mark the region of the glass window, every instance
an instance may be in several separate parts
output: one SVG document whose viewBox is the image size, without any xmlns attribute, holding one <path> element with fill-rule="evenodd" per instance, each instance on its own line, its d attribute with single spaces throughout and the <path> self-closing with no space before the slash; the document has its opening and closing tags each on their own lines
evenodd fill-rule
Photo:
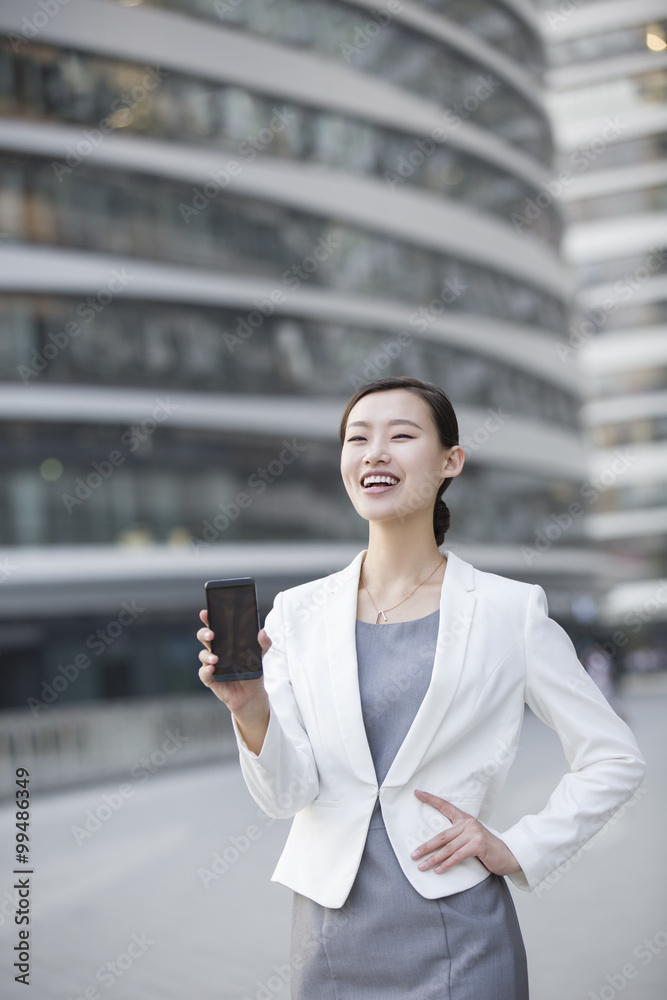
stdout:
<svg viewBox="0 0 667 1000">
<path fill-rule="evenodd" d="M 423 306 L 442 297 L 447 282 L 458 282 L 463 291 L 448 304 L 450 309 L 477 313 L 560 331 L 565 325 L 564 304 L 533 287 L 480 266 L 350 226 L 283 207 L 219 191 L 203 207 L 195 207 L 194 187 L 142 175 L 94 169 L 83 163 L 58 180 L 48 160 L 28 159 L 23 168 L 22 209 L 3 214 L 4 203 L 0 203 L 0 229 L 18 240 L 67 246 L 224 269 L 230 272 L 271 276 L 285 289 L 310 285 L 332 287 L 360 294 L 387 295 Z M 6 165 L 11 179 L 15 176 L 15 166 L 0 159 L 0 182 Z"/>
<path fill-rule="evenodd" d="M 474 84 L 487 70 L 439 41 L 399 22 L 388 20 L 378 30 L 377 12 L 333 0 L 216 0 L 148 0 L 152 5 L 210 18 L 217 17 L 223 26 L 240 28 L 291 45 L 312 49 L 355 68 L 370 73 L 450 107 L 474 94 Z M 539 38 L 517 17 L 504 6 L 483 0 L 427 0 L 430 5 L 498 48 L 535 74 L 542 70 L 544 58 Z M 548 122 L 535 107 L 505 82 L 497 100 L 483 101 L 485 115 L 478 120 L 476 108 L 471 115 L 473 121 L 503 132 L 504 136 L 544 162 L 548 162 L 552 152 Z M 523 128 L 512 134 L 509 117 L 520 116 L 534 121 L 530 130 Z"/>
<path fill-rule="evenodd" d="M 194 548 L 233 541 L 363 540 L 368 529 L 350 503 L 339 475 L 340 445 L 296 436 L 299 453 L 289 465 L 279 460 L 287 441 L 267 435 L 236 435 L 161 426 L 148 436 L 148 446 L 131 451 L 128 426 L 52 424 L 9 425 L 5 427 L 4 475 L 0 483 L 0 507 L 10 513 L 0 524 L 1 545 L 118 544 L 194 544 Z M 536 526 L 563 502 L 550 497 L 545 478 L 474 465 L 453 483 L 446 496 L 452 508 L 452 535 L 469 542 L 532 542 Z M 39 472 L 45 458 L 58 458 L 64 469 L 58 480 L 49 483 Z M 97 471 L 114 451 L 124 458 L 104 479 Z"/>
<path fill-rule="evenodd" d="M 213 143 L 236 155 L 243 165 L 260 154 L 316 162 L 336 168 L 390 178 L 395 188 L 404 185 L 422 187 L 446 197 L 456 198 L 508 220 L 538 193 L 519 179 L 483 161 L 425 137 L 433 147 L 425 158 L 417 142 L 425 139 L 325 110 L 294 105 L 231 85 L 212 84 L 171 73 L 149 92 L 142 84 L 146 68 L 83 53 L 63 51 L 53 47 L 27 44 L 14 54 L 7 41 L 0 39 L 0 110 L 5 114 L 82 124 L 99 129 L 100 124 L 158 138 Z M 553 205 L 549 205 L 532 224 L 530 233 L 557 245 L 561 232 L 560 214 Z M 525 129 L 513 111 L 508 110 L 507 130 Z M 33 84 L 28 88 L 21 68 L 30 66 L 35 70 Z M 85 102 L 79 101 L 74 84 L 85 85 Z M 139 85 L 144 96 L 139 102 L 132 99 L 133 88 Z"/>
<path fill-rule="evenodd" d="M 193 391 L 343 398 L 360 382 L 386 374 L 409 374 L 438 382 L 462 405 L 481 408 L 496 407 L 507 412 L 576 429 L 578 398 L 533 375 L 494 358 L 466 351 L 429 337 L 428 326 L 406 325 L 407 343 L 399 342 L 397 333 L 272 313 L 261 321 L 246 310 L 116 300 L 97 313 L 84 302 L 66 298 L 1 296 L 0 301 L 0 329 L 7 332 L 1 357 L 0 380 L 37 384 L 42 381 L 72 384 L 147 387 Z M 66 331 L 74 321 L 79 331 L 70 337 Z"/>
</svg>

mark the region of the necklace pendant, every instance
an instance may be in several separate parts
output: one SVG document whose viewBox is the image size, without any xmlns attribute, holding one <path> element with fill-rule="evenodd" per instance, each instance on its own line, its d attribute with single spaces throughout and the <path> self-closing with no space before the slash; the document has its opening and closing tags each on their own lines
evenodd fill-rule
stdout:
<svg viewBox="0 0 667 1000">
<path fill-rule="evenodd" d="M 383 620 L 383 621 L 387 623 L 387 618 L 384 612 L 385 611 L 380 610 L 379 612 L 378 610 L 378 615 L 376 620 L 376 624 L 380 624 L 381 622 L 381 616 Z"/>
</svg>

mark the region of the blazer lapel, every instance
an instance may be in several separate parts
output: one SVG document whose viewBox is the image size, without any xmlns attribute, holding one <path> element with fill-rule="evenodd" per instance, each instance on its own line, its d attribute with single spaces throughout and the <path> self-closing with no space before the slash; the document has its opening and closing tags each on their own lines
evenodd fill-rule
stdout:
<svg viewBox="0 0 667 1000">
<path fill-rule="evenodd" d="M 327 646 L 335 710 L 349 762 L 354 773 L 362 781 L 376 784 L 376 772 L 367 739 L 361 706 L 356 649 L 356 620 L 359 578 L 362 560 L 366 550 L 361 550 L 349 566 L 336 575 L 333 595 L 326 605 Z"/>
<path fill-rule="evenodd" d="M 383 782 L 384 786 L 399 786 L 407 782 L 417 768 L 443 720 L 454 698 L 462 672 L 464 660 L 475 604 L 473 567 L 446 549 L 447 563 L 442 586 L 438 636 L 431 680 L 423 700 Z"/>
<path fill-rule="evenodd" d="M 475 604 L 473 567 L 446 549 L 447 563 L 441 593 L 438 637 L 431 681 L 421 705 L 384 781 L 384 786 L 405 784 L 419 764 L 453 700 L 461 674 Z M 362 550 L 349 565 L 337 575 L 333 594 L 326 607 L 326 631 L 334 704 L 343 740 L 352 770 L 361 781 L 375 783 L 376 775 L 364 725 L 359 688 L 356 648 L 356 614 L 360 567 L 366 550 Z"/>
</svg>

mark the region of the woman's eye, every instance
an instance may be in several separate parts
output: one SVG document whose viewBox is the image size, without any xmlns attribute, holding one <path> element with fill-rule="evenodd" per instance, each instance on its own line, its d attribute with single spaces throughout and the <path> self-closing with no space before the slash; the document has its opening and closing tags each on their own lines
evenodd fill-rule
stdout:
<svg viewBox="0 0 667 1000">
<path fill-rule="evenodd" d="M 362 441 L 366 439 L 362 436 L 357 435 L 352 437 L 348 438 L 348 442 Z M 394 438 L 403 437 L 410 439 L 414 437 L 403 432 L 393 436 Z"/>
<path fill-rule="evenodd" d="M 367 439 L 360 434 L 358 434 L 354 437 L 346 439 L 349 441 L 364 441 Z M 404 437 L 411 438 L 414 436 L 411 434 L 407 434 L 403 431 L 399 434 L 394 434 L 394 437 Z"/>
</svg>

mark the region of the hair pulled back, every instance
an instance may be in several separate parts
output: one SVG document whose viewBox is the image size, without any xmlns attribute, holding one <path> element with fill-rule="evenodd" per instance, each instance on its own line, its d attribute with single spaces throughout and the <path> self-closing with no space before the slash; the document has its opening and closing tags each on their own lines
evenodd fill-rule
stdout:
<svg viewBox="0 0 667 1000">
<path fill-rule="evenodd" d="M 402 375 L 384 377 L 365 384 L 357 389 L 348 402 L 340 424 L 339 433 L 341 446 L 344 444 L 348 418 L 351 410 L 361 398 L 376 392 L 403 389 L 414 392 L 422 397 L 429 405 L 441 445 L 447 449 L 459 444 L 459 432 L 457 419 L 449 398 L 439 386 L 408 376 Z M 433 513 L 433 526 L 436 543 L 439 547 L 443 543 L 445 535 L 450 527 L 450 511 L 442 496 L 452 481 L 452 477 L 446 477 L 438 488 Z"/>
</svg>

